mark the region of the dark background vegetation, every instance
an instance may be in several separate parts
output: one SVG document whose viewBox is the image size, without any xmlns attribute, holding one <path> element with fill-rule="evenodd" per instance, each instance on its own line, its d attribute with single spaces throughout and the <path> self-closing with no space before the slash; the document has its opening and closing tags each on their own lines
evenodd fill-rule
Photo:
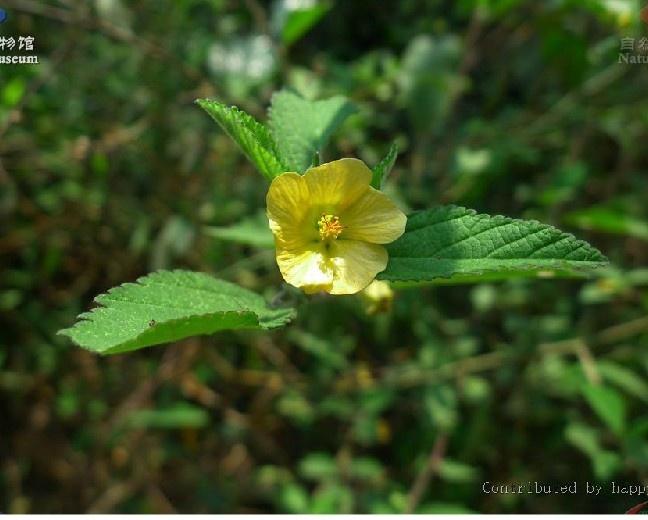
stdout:
<svg viewBox="0 0 648 520">
<path fill-rule="evenodd" d="M 12 512 L 579 512 L 622 512 L 643 499 L 610 492 L 611 483 L 648 484 L 648 199 L 648 65 L 618 64 L 621 37 L 643 38 L 648 32 L 633 0 L 492 0 L 368 2 L 334 0 L 321 18 L 307 8 L 290 19 L 289 7 L 313 2 L 109 0 L 0 0 L 8 15 L 0 36 L 33 34 L 40 65 L 0 65 L 0 510 Z M 358 298 L 311 297 L 300 301 L 297 322 L 275 333 L 227 333 L 105 358 L 80 350 L 55 333 L 92 305 L 94 295 L 158 268 L 182 267 L 209 272 L 274 298 L 282 283 L 271 252 L 216 239 L 205 233 L 206 226 L 228 226 L 264 209 L 265 182 L 193 100 L 209 96 L 239 106 L 262 119 L 272 92 L 286 85 L 314 99 L 344 93 L 360 108 L 334 137 L 324 159 L 355 156 L 375 165 L 395 139 L 401 151 L 387 190 L 406 207 L 420 210 L 443 202 L 554 224 L 591 242 L 609 256 L 614 266 L 586 280 L 518 280 L 398 292 L 391 312 L 369 318 Z M 578 484 L 577 494 L 483 494 L 481 482 Z M 586 481 L 605 486 L 597 498 L 585 494 Z"/>
</svg>

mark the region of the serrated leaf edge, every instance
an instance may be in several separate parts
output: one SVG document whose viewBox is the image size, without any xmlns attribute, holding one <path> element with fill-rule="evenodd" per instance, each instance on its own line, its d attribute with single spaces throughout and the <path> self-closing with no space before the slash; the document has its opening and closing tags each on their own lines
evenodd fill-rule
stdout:
<svg viewBox="0 0 648 520">
<path fill-rule="evenodd" d="M 227 105 L 213 99 L 203 98 L 195 100 L 196 102 L 219 126 L 239 147 L 243 153 L 259 170 L 269 181 L 281 173 L 288 171 L 282 160 L 272 133 L 268 127 L 248 113 L 234 105 Z M 232 116 L 246 134 L 249 139 L 253 139 L 259 146 L 272 155 L 277 166 L 270 165 L 265 158 L 255 159 L 244 149 L 242 145 L 227 127 L 207 110 L 206 106 L 214 106 Z M 258 139 L 256 133 L 262 137 L 262 141 Z M 250 130 L 251 126 L 255 130 Z"/>
<path fill-rule="evenodd" d="M 122 350 L 117 347 L 101 350 L 94 349 L 81 344 L 72 337 L 73 332 L 82 322 L 93 321 L 96 311 L 110 308 L 100 301 L 102 297 L 110 295 L 124 287 L 133 286 L 142 287 L 155 284 L 143 284 L 143 280 L 149 282 L 148 278 L 152 275 L 163 272 L 180 273 L 186 272 L 180 269 L 166 270 L 160 269 L 139 277 L 133 282 L 126 282 L 111 288 L 93 298 L 93 302 L 99 305 L 78 315 L 73 326 L 57 331 L 57 335 L 68 337 L 73 343 L 79 347 L 97 354 L 104 355 L 121 353 L 139 349 L 126 349 Z M 267 326 L 264 321 L 254 310 L 222 311 L 192 315 L 188 317 L 179 318 L 161 321 L 155 324 L 166 326 L 196 318 L 208 318 L 223 317 L 229 315 L 248 315 L 255 318 L 258 326 L 264 330 L 270 330 L 287 324 L 297 316 L 294 308 L 277 308 L 276 311 L 286 310 L 285 315 L 281 317 L 279 323 L 274 326 Z M 153 330 L 155 326 L 141 332 L 124 343 L 134 343 L 146 334 Z M 148 347 L 180 340 L 180 339 L 167 342 L 155 343 L 142 348 Z M 240 330 L 248 328 L 244 326 L 226 330 Z M 196 290 L 204 290 L 199 288 L 192 288 Z M 218 280 L 226 283 L 230 283 L 223 280 Z"/>
<path fill-rule="evenodd" d="M 319 137 L 317 145 L 320 149 L 315 152 L 320 153 L 335 131 L 345 120 L 357 110 L 356 106 L 346 97 L 339 95 L 319 100 L 313 101 L 305 98 L 295 91 L 289 89 L 285 89 L 274 92 L 271 98 L 271 102 L 267 112 L 268 118 L 268 128 L 276 143 L 276 138 L 277 124 L 273 116 L 275 109 L 275 100 L 280 94 L 289 93 L 297 97 L 302 101 L 313 104 L 328 102 L 338 98 L 344 102 L 341 106 L 339 111 L 331 123 Z M 289 164 L 290 171 L 295 171 L 299 173 L 303 173 L 314 165 L 312 164 L 302 169 L 299 165 Z M 286 154 L 281 151 L 277 145 L 278 157 L 286 164 L 289 159 Z"/>
<path fill-rule="evenodd" d="M 518 219 L 497 214 L 493 215 L 478 212 L 473 209 L 455 205 L 445 205 L 451 211 L 459 210 L 465 212 L 461 215 L 435 222 L 435 225 L 467 216 L 491 219 L 507 223 L 521 222 L 543 226 L 543 229 L 552 229 L 567 238 L 572 239 L 579 247 L 586 246 L 596 251 L 601 257 L 601 261 L 573 261 L 561 259 L 546 259 L 546 261 L 557 262 L 556 267 L 546 265 L 545 269 L 562 269 L 568 271 L 581 271 L 601 268 L 609 265 L 609 259 L 596 248 L 584 240 L 578 238 L 571 233 L 563 231 L 554 226 L 532 219 Z M 513 269 L 488 268 L 478 269 L 469 273 L 472 276 L 478 276 L 483 274 L 507 271 L 542 271 L 535 262 L 517 264 Z M 412 283 L 425 282 L 437 279 L 451 280 L 455 275 L 443 276 L 435 276 L 428 278 L 406 278 L 382 276 L 386 269 L 377 275 L 378 279 L 396 282 Z M 408 215 L 408 227 L 411 218 L 430 210 L 419 210 Z M 406 228 L 405 233 L 422 229 L 427 226 L 423 225 L 412 229 Z M 527 259 L 499 259 L 500 261 L 513 260 L 528 260 Z M 462 259 L 447 259 L 457 261 Z M 479 260 L 477 259 L 464 259 L 465 260 Z M 460 273 L 466 275 L 468 273 Z"/>
</svg>

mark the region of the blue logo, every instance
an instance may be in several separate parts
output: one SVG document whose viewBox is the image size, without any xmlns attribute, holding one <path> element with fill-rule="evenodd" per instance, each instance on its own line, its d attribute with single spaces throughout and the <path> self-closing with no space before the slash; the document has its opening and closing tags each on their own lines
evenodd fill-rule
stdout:
<svg viewBox="0 0 648 520">
<path fill-rule="evenodd" d="M 0 9 L 0 23 L 2 23 L 6 20 L 7 16 L 7 14 L 5 10 L 1 8 Z"/>
</svg>

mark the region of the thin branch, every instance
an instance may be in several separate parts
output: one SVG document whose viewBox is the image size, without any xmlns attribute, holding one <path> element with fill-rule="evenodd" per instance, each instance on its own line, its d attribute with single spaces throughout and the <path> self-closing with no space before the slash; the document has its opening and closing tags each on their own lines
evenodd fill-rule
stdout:
<svg viewBox="0 0 648 520">
<path fill-rule="evenodd" d="M 590 350 L 585 342 L 582 342 L 576 347 L 575 352 L 581 365 L 586 378 L 591 383 L 595 385 L 601 385 L 602 379 L 596 365 L 596 361 Z"/>
<path fill-rule="evenodd" d="M 445 433 L 440 433 L 435 441 L 425 466 L 417 476 L 410 490 L 408 497 L 407 505 L 404 513 L 409 515 L 413 513 L 423 497 L 433 477 L 437 473 L 445 455 L 449 436 Z"/>
<path fill-rule="evenodd" d="M 140 476 L 124 482 L 119 482 L 109 487 L 98 499 L 93 502 L 87 510 L 85 514 L 103 514 L 112 512 L 115 507 L 139 490 L 143 484 L 143 480 Z"/>
</svg>

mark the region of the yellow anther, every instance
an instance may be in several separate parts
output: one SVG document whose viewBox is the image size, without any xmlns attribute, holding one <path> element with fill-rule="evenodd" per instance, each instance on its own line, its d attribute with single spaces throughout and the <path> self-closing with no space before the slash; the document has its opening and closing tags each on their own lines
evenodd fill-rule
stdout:
<svg viewBox="0 0 648 520">
<path fill-rule="evenodd" d="M 337 239 L 342 232 L 343 231 L 343 227 L 340 221 L 339 217 L 331 214 L 322 214 L 318 222 L 319 232 L 321 240 L 333 239 Z"/>
</svg>

